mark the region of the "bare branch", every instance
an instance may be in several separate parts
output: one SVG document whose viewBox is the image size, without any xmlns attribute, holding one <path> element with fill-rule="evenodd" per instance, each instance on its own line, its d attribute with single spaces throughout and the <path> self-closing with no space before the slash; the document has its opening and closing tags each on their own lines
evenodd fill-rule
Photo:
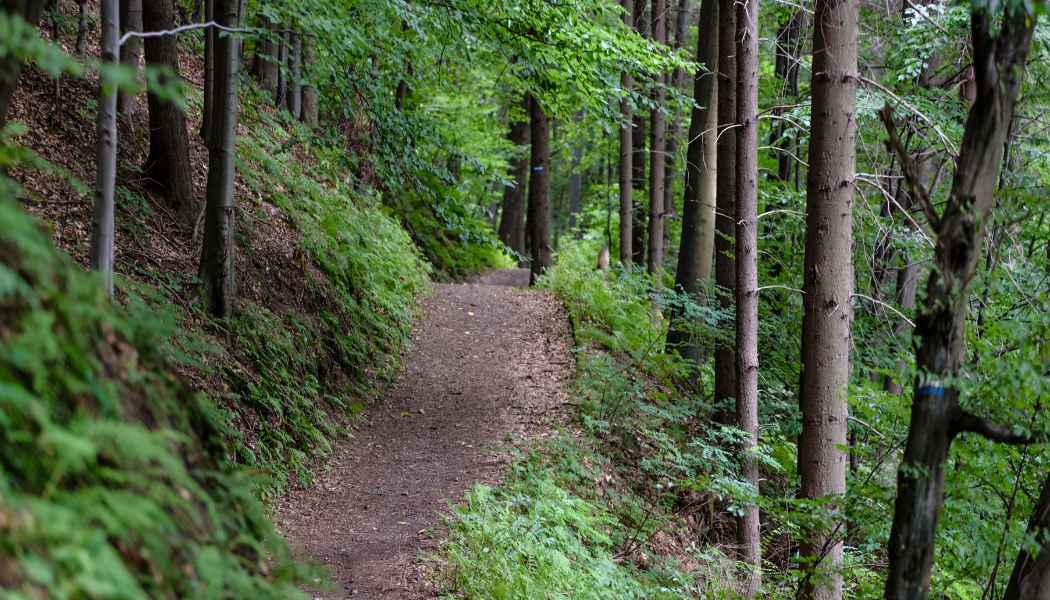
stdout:
<svg viewBox="0 0 1050 600">
<path fill-rule="evenodd" d="M 1046 441 L 1046 435 L 1041 433 L 1033 435 L 1019 434 L 1004 426 L 984 418 L 963 411 L 953 422 L 953 429 L 956 433 L 967 432 L 977 433 L 990 440 L 1000 443 L 1014 445 L 1024 445 Z"/>
<path fill-rule="evenodd" d="M 196 23 L 177 27 L 171 30 L 165 30 L 141 32 L 129 31 L 124 34 L 119 40 L 119 44 L 123 45 L 129 40 L 133 38 L 141 39 L 174 35 L 188 31 L 213 27 L 222 31 L 233 33 L 245 33 L 256 34 L 260 31 L 255 29 L 231 28 L 222 26 L 213 21 L 202 23 Z"/>
<path fill-rule="evenodd" d="M 899 316 L 911 326 L 914 327 L 915 323 L 905 315 L 891 305 L 881 301 L 859 293 L 854 293 L 851 297 L 857 297 L 868 300 L 872 302 L 880 305 L 890 310 Z"/>
<path fill-rule="evenodd" d="M 887 131 L 889 138 L 886 143 L 889 150 L 896 154 L 909 189 L 922 209 L 927 220 L 935 232 L 938 228 L 940 219 L 929 197 L 928 192 L 919 178 L 917 171 L 909 154 L 900 141 L 892 115 L 892 110 L 887 102 L 878 113 Z"/>
</svg>

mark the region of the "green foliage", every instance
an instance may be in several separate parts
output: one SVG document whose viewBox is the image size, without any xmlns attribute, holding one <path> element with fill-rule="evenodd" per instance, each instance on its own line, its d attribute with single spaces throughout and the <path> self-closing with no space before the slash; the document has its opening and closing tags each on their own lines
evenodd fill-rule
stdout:
<svg viewBox="0 0 1050 600">
<path fill-rule="evenodd" d="M 15 190 L 4 180 L 0 216 L 0 352 L 0 484 L 0 582 L 6 598 L 77 598 L 122 599 L 189 597 L 214 598 L 273 598 L 304 597 L 295 584 L 315 575 L 295 564 L 252 493 L 253 479 L 227 460 L 226 425 L 207 399 L 189 390 L 174 374 L 170 341 L 178 325 L 173 313 L 151 308 L 134 294 L 127 297 L 127 312 L 109 303 L 95 277 L 86 274 L 49 243 L 37 224 L 9 199 Z"/>
</svg>

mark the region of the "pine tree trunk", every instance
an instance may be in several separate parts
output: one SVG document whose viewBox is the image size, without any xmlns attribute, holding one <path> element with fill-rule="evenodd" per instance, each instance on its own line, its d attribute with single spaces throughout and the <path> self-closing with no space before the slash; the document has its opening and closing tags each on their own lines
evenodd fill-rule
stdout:
<svg viewBox="0 0 1050 600">
<path fill-rule="evenodd" d="M 300 120 L 309 127 L 314 129 L 318 124 L 318 94 L 316 88 L 309 84 L 304 84 L 302 90 L 302 103 Z M 314 52 L 315 38 L 311 35 L 306 35 L 303 40 L 303 76 L 308 79 L 309 71 L 312 66 L 315 62 L 315 56 Z"/>
<path fill-rule="evenodd" d="M 120 0 L 120 16 L 121 32 L 141 32 L 143 27 L 142 12 L 142 0 Z M 141 40 L 131 37 L 120 49 L 120 59 L 122 64 L 137 73 L 141 57 Z M 133 130 L 133 120 L 135 104 L 135 95 L 120 89 L 118 93 L 118 112 L 129 128 Z"/>
<path fill-rule="evenodd" d="M 666 73 L 659 73 L 653 78 L 656 86 L 653 91 L 653 99 L 657 107 L 652 110 L 650 116 L 650 162 L 647 260 L 646 258 L 647 271 L 654 279 L 654 284 L 659 290 L 662 280 L 663 242 L 664 187 L 666 134 L 664 109 L 666 90 L 662 87 L 666 77 Z M 660 46 L 666 45 L 666 0 L 651 0 L 653 41 Z"/>
<path fill-rule="evenodd" d="M 734 0 L 718 0 L 718 94 L 717 98 L 718 126 L 716 193 L 715 280 L 720 289 L 727 291 L 719 294 L 720 307 L 724 312 L 732 309 L 736 286 L 736 270 L 734 249 L 736 234 L 736 204 L 737 138 L 735 131 L 737 120 L 737 67 L 736 42 L 737 15 Z M 715 370 L 714 401 L 717 406 L 715 420 L 726 424 L 734 422 L 734 409 L 725 404 L 736 395 L 736 359 L 732 344 L 717 344 L 714 353 Z"/>
<path fill-rule="evenodd" d="M 88 21 L 89 5 L 88 0 L 80 0 L 79 5 L 78 27 L 76 43 L 76 52 L 78 57 L 84 57 L 87 45 Z"/>
<path fill-rule="evenodd" d="M 195 206 L 188 138 L 185 115 L 174 103 L 163 100 L 153 93 L 147 93 L 150 129 L 149 153 L 145 165 L 145 171 L 153 185 L 163 190 L 167 204 L 178 216 L 180 222 L 187 226 L 192 226 L 193 213 Z M 144 42 L 146 64 L 169 67 L 175 79 L 179 78 L 178 51 L 175 36 L 147 37 Z M 175 20 L 174 8 L 170 0 L 143 0 L 143 26 L 146 31 L 156 31 L 174 28 Z M 167 77 L 161 76 L 162 84 Z"/>
<path fill-rule="evenodd" d="M 116 126 L 117 94 L 116 83 L 111 76 L 100 76 L 97 124 L 97 170 L 93 209 L 91 242 L 89 262 L 91 268 L 101 273 L 103 285 L 109 298 L 113 298 L 114 244 L 115 240 L 114 215 L 114 197 L 117 157 L 117 133 Z M 119 51 L 119 0 L 101 0 L 101 61 L 112 65 L 118 63 Z"/>
<path fill-rule="evenodd" d="M 967 118 L 951 190 L 942 214 L 937 215 L 933 206 L 919 198 L 936 237 L 934 263 L 927 281 L 925 299 L 917 314 L 914 332 L 917 371 L 908 436 L 898 476 L 898 489 L 888 547 L 889 567 L 885 596 L 887 600 L 924 600 L 928 597 L 938 521 L 944 497 L 946 462 L 951 441 L 960 432 L 973 431 L 1004 443 L 1029 443 L 1030 438 L 1013 434 L 1009 429 L 965 412 L 959 404 L 957 389 L 951 386 L 950 378 L 956 377 L 965 358 L 966 318 L 969 308 L 970 285 L 974 276 L 1000 170 L 1000 160 L 1022 79 L 1036 17 L 1019 10 L 1002 18 L 997 31 L 992 29 L 992 17 L 984 9 L 970 14 L 976 98 Z M 899 160 L 908 160 L 898 138 L 895 147 Z M 882 113 L 888 128 L 893 124 L 887 108 Z"/>
<path fill-rule="evenodd" d="M 858 0 L 816 0 L 814 14 L 812 112 L 807 189 L 807 214 L 803 295 L 801 404 L 802 430 L 798 444 L 798 472 L 801 478 L 800 497 L 821 503 L 829 511 L 842 511 L 841 498 L 846 492 L 848 410 L 845 397 L 849 376 L 849 360 L 853 295 L 852 236 L 852 213 L 854 197 L 857 71 Z M 800 585 L 799 599 L 842 600 L 842 567 L 845 524 L 830 522 L 830 529 L 808 528 L 798 553 L 805 575 Z"/>
<path fill-rule="evenodd" d="M 219 317 L 231 316 L 235 310 L 234 229 L 236 221 L 235 198 L 236 156 L 236 131 L 238 107 L 238 76 L 240 52 L 240 40 L 235 36 L 218 37 L 216 48 L 216 95 L 212 144 L 209 149 L 209 170 L 208 174 L 204 239 L 199 270 L 207 310 Z M 225 27 L 236 28 L 239 22 L 238 0 L 215 0 L 216 21 Z"/>
<path fill-rule="evenodd" d="M 758 0 L 746 0 L 737 6 L 737 24 L 740 34 L 737 50 L 737 154 L 736 201 L 736 352 L 737 358 L 736 427 L 748 435 L 748 447 L 757 446 L 758 430 L 758 297 L 757 264 L 758 92 Z M 744 515 L 737 517 L 737 541 L 741 561 L 751 570 L 743 576 L 741 597 L 754 598 L 761 584 L 761 544 L 759 510 L 751 505 Z M 746 458 L 746 453 L 742 459 L 742 472 L 758 494 L 758 464 Z"/>
<path fill-rule="evenodd" d="M 499 231 L 499 237 L 507 247 L 524 256 L 526 252 L 525 241 L 525 222 L 526 194 L 529 171 L 529 161 L 523 153 L 510 159 L 510 176 L 514 179 L 515 185 L 505 187 Z M 530 120 L 519 120 L 512 122 L 508 138 L 520 152 L 529 142 Z M 525 94 L 521 103 L 522 114 L 526 119 L 530 119 L 531 103 L 529 94 Z"/>
<path fill-rule="evenodd" d="M 295 33 L 289 33 L 288 67 L 289 79 L 287 87 L 286 108 L 293 118 L 297 120 L 300 118 L 301 108 L 301 87 L 300 83 L 301 71 L 301 41 L 299 35 Z"/>
<path fill-rule="evenodd" d="M 533 98 L 530 108 L 531 119 L 530 124 L 531 148 L 527 215 L 532 257 L 530 280 L 530 285 L 534 285 L 538 276 L 553 265 L 551 242 L 550 179 L 550 120 L 540 103 Z"/>
<path fill-rule="evenodd" d="M 696 61 L 702 67 L 693 78 L 694 88 L 693 97 L 697 107 L 692 110 L 688 134 L 689 143 L 687 153 L 682 219 L 682 229 L 675 285 L 697 302 L 701 286 L 706 286 L 710 277 L 714 236 L 714 173 L 716 169 L 715 144 L 715 131 L 708 131 L 717 125 L 717 111 L 713 101 L 717 96 L 717 67 L 719 36 L 718 25 L 718 0 L 702 0 L 700 8 Z M 667 347 L 677 347 L 681 357 L 701 363 L 701 348 L 698 340 L 677 328 L 667 334 Z"/>
<path fill-rule="evenodd" d="M 19 56 L 13 53 L 4 53 L 0 58 L 0 131 L 5 127 L 7 113 L 11 98 L 17 86 L 23 63 Z M 31 25 L 37 24 L 44 9 L 47 4 L 47 0 L 0 0 L 0 11 L 10 16 L 18 16 Z"/>
</svg>

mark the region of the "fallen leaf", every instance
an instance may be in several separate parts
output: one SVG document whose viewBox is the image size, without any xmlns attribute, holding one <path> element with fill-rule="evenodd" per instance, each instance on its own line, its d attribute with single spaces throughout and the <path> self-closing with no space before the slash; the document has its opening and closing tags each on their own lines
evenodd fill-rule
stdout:
<svg viewBox="0 0 1050 600">
<path fill-rule="evenodd" d="M 402 412 L 400 416 L 404 417 L 409 416 L 411 416 L 410 413 L 406 412 Z"/>
<path fill-rule="evenodd" d="M 398 522 L 399 525 L 408 525 L 408 523 L 406 522 Z"/>
<path fill-rule="evenodd" d="M 473 316 L 474 316 L 474 313 L 473 312 L 469 312 L 468 310 L 468 315 Z"/>
<path fill-rule="evenodd" d="M 426 533 L 427 531 L 427 529 L 425 528 L 420 530 L 416 533 L 420 535 Z"/>
</svg>

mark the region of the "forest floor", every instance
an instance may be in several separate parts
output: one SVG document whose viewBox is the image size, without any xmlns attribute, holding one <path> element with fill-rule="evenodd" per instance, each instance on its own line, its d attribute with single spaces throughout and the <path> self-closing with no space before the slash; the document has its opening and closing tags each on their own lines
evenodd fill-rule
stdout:
<svg viewBox="0 0 1050 600">
<path fill-rule="evenodd" d="M 450 514 L 449 506 L 461 501 L 466 490 L 477 483 L 493 484 L 499 481 L 502 468 L 510 462 L 509 446 L 551 436 L 568 415 L 566 384 L 575 372 L 571 329 L 563 307 L 547 291 L 518 289 L 528 283 L 527 269 L 497 271 L 470 284 L 436 285 L 433 294 L 423 300 L 424 315 L 413 334 L 414 348 L 400 377 L 383 402 L 374 407 L 367 423 L 315 468 L 310 487 L 290 492 L 278 505 L 277 527 L 294 546 L 330 570 L 336 589 L 310 595 L 316 598 L 432 598 L 443 588 L 442 578 L 429 576 L 428 557 L 443 538 L 442 514 Z"/>
</svg>

